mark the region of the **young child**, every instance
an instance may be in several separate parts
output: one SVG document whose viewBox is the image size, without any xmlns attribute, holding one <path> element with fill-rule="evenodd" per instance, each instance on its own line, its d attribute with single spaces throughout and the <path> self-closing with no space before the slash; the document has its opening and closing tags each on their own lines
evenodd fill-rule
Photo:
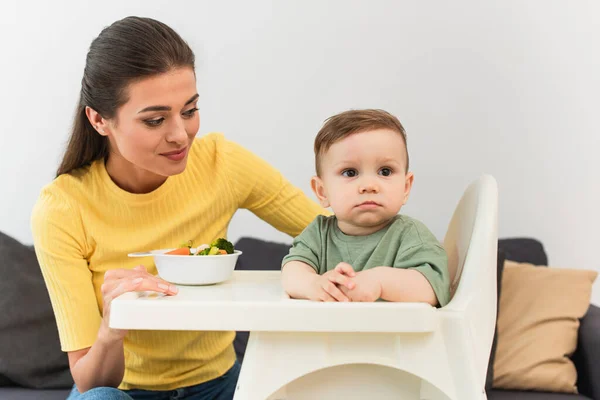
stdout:
<svg viewBox="0 0 600 400">
<path fill-rule="evenodd" d="M 379 301 L 426 302 L 435 306 L 445 306 L 449 300 L 449 277 L 446 252 L 433 234 L 420 222 L 407 216 L 398 214 L 402 206 L 407 202 L 414 179 L 413 173 L 409 171 L 409 161 L 404 128 L 396 117 L 382 110 L 350 110 L 329 118 L 317 135 L 314 147 L 316 159 L 316 176 L 311 179 L 311 187 L 323 207 L 331 207 L 335 215 L 317 217 L 294 241 L 289 253 L 282 261 L 282 285 L 290 297 L 322 301 Z"/>
</svg>

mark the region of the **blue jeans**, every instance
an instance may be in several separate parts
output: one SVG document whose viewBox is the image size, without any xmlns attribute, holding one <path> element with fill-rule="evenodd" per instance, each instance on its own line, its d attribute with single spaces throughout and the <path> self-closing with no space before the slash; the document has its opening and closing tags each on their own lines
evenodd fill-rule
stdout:
<svg viewBox="0 0 600 400">
<path fill-rule="evenodd" d="M 166 391 L 152 391 L 135 389 L 122 391 L 118 389 L 110 387 L 100 387 L 89 390 L 81 394 L 74 386 L 67 400 L 156 400 L 177 400 L 181 399 L 198 400 L 231 400 L 234 394 L 240 370 L 240 364 L 236 361 L 233 367 L 222 376 L 210 381 L 189 387 Z"/>
</svg>

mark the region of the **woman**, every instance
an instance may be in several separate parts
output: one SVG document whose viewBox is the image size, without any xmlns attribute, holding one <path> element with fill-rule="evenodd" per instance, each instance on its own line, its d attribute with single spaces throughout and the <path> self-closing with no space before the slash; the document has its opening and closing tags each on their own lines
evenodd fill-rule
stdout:
<svg viewBox="0 0 600 400">
<path fill-rule="evenodd" d="M 238 208 L 247 208 L 278 229 L 294 236 L 300 233 L 322 209 L 284 179 L 278 172 L 256 156 L 218 134 L 210 134 L 196 140 L 199 124 L 193 52 L 177 33 L 160 22 L 146 18 L 128 17 L 104 29 L 92 43 L 88 53 L 72 134 L 55 180 L 43 189 L 31 217 L 36 251 L 54 308 L 63 351 L 67 352 L 75 385 L 69 399 L 154 399 L 165 398 L 232 399 L 239 370 L 232 344 L 235 332 L 129 331 L 111 329 L 108 324 L 111 300 L 125 292 L 150 290 L 176 296 L 177 288 L 157 277 L 154 265 L 138 266 L 126 255 L 133 251 L 173 247 L 188 240 L 203 244 L 226 235 L 228 224 Z"/>
</svg>

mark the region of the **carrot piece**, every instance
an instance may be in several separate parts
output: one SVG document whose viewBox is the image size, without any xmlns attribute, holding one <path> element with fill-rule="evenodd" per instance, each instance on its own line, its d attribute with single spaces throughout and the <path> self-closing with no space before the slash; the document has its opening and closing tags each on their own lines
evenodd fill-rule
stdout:
<svg viewBox="0 0 600 400">
<path fill-rule="evenodd" d="M 222 249 L 220 249 L 219 252 L 219 254 L 225 255 L 226 253 L 227 255 L 227 251 Z"/>
<path fill-rule="evenodd" d="M 182 248 L 178 248 L 173 250 L 166 253 L 164 254 L 171 255 L 189 255 L 190 253 L 190 251 L 188 247 L 184 247 Z"/>
</svg>

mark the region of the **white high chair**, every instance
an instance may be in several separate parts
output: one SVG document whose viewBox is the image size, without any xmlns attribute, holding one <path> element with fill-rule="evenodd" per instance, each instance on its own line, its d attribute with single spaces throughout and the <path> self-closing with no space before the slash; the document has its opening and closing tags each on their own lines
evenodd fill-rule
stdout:
<svg viewBox="0 0 600 400">
<path fill-rule="evenodd" d="M 484 388 L 487 365 L 493 338 L 496 316 L 497 184 L 493 177 L 485 174 L 467 188 L 454 212 L 444 239 L 444 246 L 448 254 L 452 294 L 451 303 L 440 309 L 417 303 L 381 303 L 319 304 L 324 307 L 331 307 L 330 321 L 313 320 L 307 314 L 306 327 L 302 332 L 251 332 L 234 400 L 367 399 L 486 400 Z M 360 316 L 358 321 L 336 320 L 342 307 L 356 307 L 350 315 Z"/>
</svg>

